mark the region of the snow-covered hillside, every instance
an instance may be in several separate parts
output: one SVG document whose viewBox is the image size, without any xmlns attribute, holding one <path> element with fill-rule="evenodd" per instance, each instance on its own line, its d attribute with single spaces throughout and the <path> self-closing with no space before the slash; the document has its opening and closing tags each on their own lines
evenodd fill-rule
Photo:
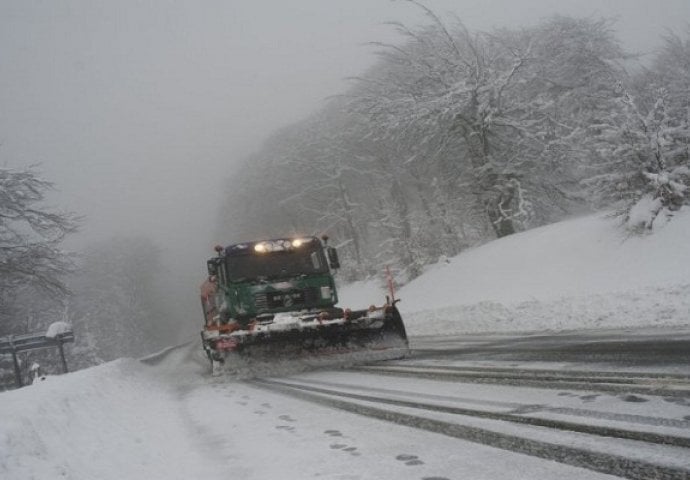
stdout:
<svg viewBox="0 0 690 480">
<path fill-rule="evenodd" d="M 430 267 L 426 273 L 403 287 L 396 295 L 402 299 L 399 306 L 411 334 L 490 331 L 502 331 L 683 324 L 690 324 L 690 211 L 685 209 L 651 235 L 631 237 L 618 227 L 617 221 L 601 214 L 569 220 L 500 239 L 462 253 L 456 257 Z M 343 287 L 340 292 L 342 305 L 364 305 L 385 294 L 380 285 L 383 281 L 373 280 Z"/>
</svg>

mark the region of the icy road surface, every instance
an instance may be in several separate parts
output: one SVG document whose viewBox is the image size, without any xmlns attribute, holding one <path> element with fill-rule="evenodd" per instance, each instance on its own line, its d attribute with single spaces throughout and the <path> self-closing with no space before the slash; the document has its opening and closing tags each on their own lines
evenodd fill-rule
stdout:
<svg viewBox="0 0 690 480">
<path fill-rule="evenodd" d="M 235 376 L 211 378 L 196 342 L 145 361 L 123 360 L 48 380 L 20 390 L 3 393 L 0 399 L 0 478 L 13 480 L 36 479 L 309 479 L 512 479 L 687 478 L 690 474 L 690 370 L 686 364 L 653 363 L 628 367 L 608 361 L 594 364 L 572 358 L 567 361 L 553 359 L 557 338 L 482 335 L 461 339 L 424 339 L 413 358 L 356 368 L 324 370 L 240 379 Z M 605 334 L 599 343 L 585 334 L 579 341 L 589 345 L 606 344 Z M 684 342 L 689 332 L 681 331 L 663 335 Z M 567 350 L 576 340 L 565 334 L 561 348 Z M 643 343 L 652 338 L 654 345 L 661 339 L 644 334 Z"/>
</svg>

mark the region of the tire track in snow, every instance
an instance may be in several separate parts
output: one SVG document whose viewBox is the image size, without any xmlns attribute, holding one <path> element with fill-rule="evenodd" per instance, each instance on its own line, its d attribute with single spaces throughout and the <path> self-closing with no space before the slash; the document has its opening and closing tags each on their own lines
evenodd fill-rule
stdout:
<svg viewBox="0 0 690 480">
<path fill-rule="evenodd" d="M 463 367 L 405 366 L 374 365 L 370 366 L 353 367 L 349 370 L 373 374 L 441 380 L 447 381 L 451 380 L 473 383 L 491 383 L 557 389 L 570 389 L 605 392 L 646 394 L 673 397 L 690 397 L 690 378 L 682 375 L 627 374 L 594 372 L 590 375 L 572 375 L 567 372 L 530 370 L 490 369 L 467 369 Z M 661 385 L 662 380 L 665 384 Z"/>
<path fill-rule="evenodd" d="M 525 419 L 516 423 L 531 423 L 531 417 L 517 417 L 513 415 L 477 411 L 380 398 L 270 380 L 255 379 L 249 382 L 254 386 L 285 394 L 311 402 L 406 426 L 425 430 L 473 442 L 608 474 L 615 475 L 634 480 L 653 479 L 690 479 L 690 470 L 666 466 L 616 455 L 598 452 L 526 438 L 517 435 L 500 433 L 487 429 L 453 423 L 365 405 L 345 400 L 345 398 L 376 403 L 481 417 L 487 419 L 511 421 L 516 418 Z M 687 438 L 676 437 L 672 440 L 666 436 L 598 427 L 589 427 L 589 431 L 577 430 L 586 433 L 632 439 L 665 445 L 690 446 Z M 565 427 L 567 422 L 547 421 L 549 425 L 539 425 L 554 428 Z M 639 436 L 633 439 L 627 435 Z M 585 426 L 574 424 L 579 428 Z"/>
<path fill-rule="evenodd" d="M 662 445 L 690 448 L 690 437 L 683 437 L 609 427 L 590 425 L 564 421 L 523 416 L 519 414 L 492 412 L 484 410 L 479 410 L 395 399 L 352 393 L 298 384 L 265 380 L 256 380 L 280 386 L 312 392 L 325 395 L 330 395 L 357 400 L 443 413 L 473 417 L 555 429 L 629 440 L 633 440 Z"/>
<path fill-rule="evenodd" d="M 597 411 L 582 408 L 560 407 L 550 407 L 546 405 L 540 405 L 475 398 L 465 398 L 454 396 L 438 395 L 383 388 L 343 384 L 332 382 L 307 379 L 300 378 L 298 382 L 307 384 L 318 385 L 340 389 L 347 388 L 361 391 L 381 394 L 385 396 L 398 395 L 413 395 L 419 398 L 444 402 L 452 401 L 457 403 L 474 404 L 509 409 L 515 414 L 535 413 L 540 411 L 567 415 L 622 422 L 626 422 L 658 427 L 659 426 L 686 429 L 690 429 L 690 419 L 681 420 L 662 417 L 654 417 L 639 415 Z"/>
</svg>

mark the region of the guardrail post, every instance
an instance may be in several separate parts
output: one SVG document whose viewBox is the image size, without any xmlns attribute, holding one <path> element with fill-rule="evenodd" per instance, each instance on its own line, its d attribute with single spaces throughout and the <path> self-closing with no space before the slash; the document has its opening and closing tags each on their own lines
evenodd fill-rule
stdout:
<svg viewBox="0 0 690 480">
<path fill-rule="evenodd" d="M 14 365 L 15 381 L 17 388 L 22 388 L 23 384 L 21 376 L 21 372 L 17 355 L 17 352 L 13 350 L 12 353 L 13 363 Z"/>
<path fill-rule="evenodd" d="M 61 359 L 63 373 L 68 373 L 68 369 L 66 360 L 63 347 L 63 341 L 61 336 L 60 335 L 57 339 L 58 347 Z"/>
</svg>

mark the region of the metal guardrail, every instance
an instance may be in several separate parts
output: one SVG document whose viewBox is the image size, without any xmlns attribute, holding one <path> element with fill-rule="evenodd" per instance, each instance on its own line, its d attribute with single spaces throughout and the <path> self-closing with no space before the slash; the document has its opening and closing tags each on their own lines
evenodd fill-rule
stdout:
<svg viewBox="0 0 690 480">
<path fill-rule="evenodd" d="M 47 348 L 58 348 L 61 358 L 63 373 L 67 373 L 68 369 L 64 353 L 63 343 L 73 343 L 75 339 L 73 331 L 67 331 L 48 338 L 45 334 L 35 334 L 11 335 L 4 337 L 0 337 L 0 354 L 11 354 L 13 359 L 15 378 L 15 383 L 18 388 L 23 386 L 20 367 L 17 356 L 18 352 L 36 350 Z"/>
<path fill-rule="evenodd" d="M 46 337 L 45 334 L 35 334 L 13 335 L 4 337 L 0 337 L 0 353 L 9 353 L 46 348 L 56 347 L 60 344 L 74 342 L 75 338 L 73 332 L 69 331 L 52 337 Z"/>
</svg>

